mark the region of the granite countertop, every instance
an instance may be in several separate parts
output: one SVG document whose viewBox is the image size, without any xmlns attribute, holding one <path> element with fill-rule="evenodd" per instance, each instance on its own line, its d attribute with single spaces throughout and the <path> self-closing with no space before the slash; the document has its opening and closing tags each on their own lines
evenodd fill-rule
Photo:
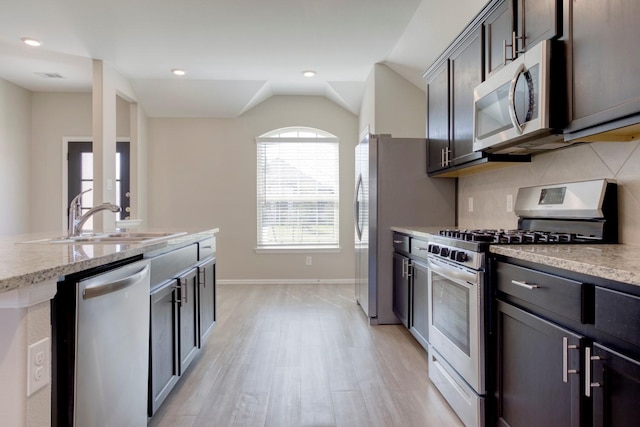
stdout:
<svg viewBox="0 0 640 427">
<path fill-rule="evenodd" d="M 573 245 L 567 244 L 545 245 L 490 245 L 490 252 L 522 260 L 529 261 L 549 266 L 620 282 L 640 286 L 640 246 L 621 244 L 614 244 L 592 245 L 587 244 Z"/>
<path fill-rule="evenodd" d="M 213 236 L 220 230 L 216 228 L 207 230 L 189 231 L 185 234 L 170 239 L 146 243 L 134 244 L 25 244 L 21 242 L 59 237 L 55 233 L 42 233 L 0 237 L 0 293 L 49 280 L 59 278 L 69 274 L 85 270 L 105 264 L 147 253 L 160 253 L 184 246 Z"/>
<path fill-rule="evenodd" d="M 623 244 L 605 244 L 601 245 L 579 244 L 539 244 L 535 245 L 490 245 L 490 252 L 493 253 L 557 268 L 638 286 L 640 286 L 640 246 Z M 438 234 L 438 230 L 457 227 L 396 226 L 395 226 L 390 230 L 418 237 L 427 238 L 431 235 Z"/>
</svg>

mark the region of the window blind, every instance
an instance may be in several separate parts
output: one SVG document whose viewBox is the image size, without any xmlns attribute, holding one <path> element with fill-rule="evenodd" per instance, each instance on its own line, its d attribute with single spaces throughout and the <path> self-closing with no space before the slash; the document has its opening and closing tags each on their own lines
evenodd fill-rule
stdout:
<svg viewBox="0 0 640 427">
<path fill-rule="evenodd" d="M 338 138 L 262 137 L 257 139 L 257 241 L 258 248 L 273 247 L 298 247 L 302 248 L 315 247 L 337 247 L 339 243 L 339 169 Z"/>
</svg>

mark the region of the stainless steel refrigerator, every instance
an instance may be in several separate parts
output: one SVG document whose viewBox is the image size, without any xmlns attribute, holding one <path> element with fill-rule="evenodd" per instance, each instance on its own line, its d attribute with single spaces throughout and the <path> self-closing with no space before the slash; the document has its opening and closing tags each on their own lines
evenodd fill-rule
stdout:
<svg viewBox="0 0 640 427">
<path fill-rule="evenodd" d="M 394 138 L 389 135 L 379 135 L 365 134 L 356 148 L 356 176 L 354 204 L 356 275 L 355 280 L 356 300 L 372 324 L 389 324 L 400 323 L 393 312 L 392 258 L 393 254 L 392 233 L 390 226 L 452 226 L 455 222 L 455 179 L 445 178 L 428 178 L 426 170 L 426 140 L 418 138 Z"/>
</svg>

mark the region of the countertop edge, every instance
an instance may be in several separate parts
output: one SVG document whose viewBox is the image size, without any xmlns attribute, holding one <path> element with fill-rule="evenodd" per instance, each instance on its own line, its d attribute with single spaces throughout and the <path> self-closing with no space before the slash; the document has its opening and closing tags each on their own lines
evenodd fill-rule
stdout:
<svg viewBox="0 0 640 427">
<path fill-rule="evenodd" d="M 161 253 L 173 250 L 214 236 L 219 232 L 219 228 L 215 228 L 196 232 L 189 232 L 184 235 L 164 241 L 145 244 L 125 245 L 116 245 L 126 247 L 116 249 L 111 253 L 88 257 L 83 259 L 61 262 L 57 265 L 45 267 L 34 267 L 33 271 L 26 273 L 20 273 L 0 279 L 0 294 L 24 287 L 52 280 L 57 280 L 67 275 L 125 259 L 134 257 L 152 252 Z M 83 246 L 106 246 L 102 245 L 80 245 Z M 4 263 L 12 260 L 3 260 Z M 52 251 L 57 250 L 52 247 Z"/>
<path fill-rule="evenodd" d="M 491 253 L 578 273 L 602 279 L 615 281 L 640 287 L 640 276 L 638 266 L 640 266 L 640 247 L 631 245 L 615 244 L 617 245 L 520 245 L 512 246 L 490 245 Z"/>
</svg>

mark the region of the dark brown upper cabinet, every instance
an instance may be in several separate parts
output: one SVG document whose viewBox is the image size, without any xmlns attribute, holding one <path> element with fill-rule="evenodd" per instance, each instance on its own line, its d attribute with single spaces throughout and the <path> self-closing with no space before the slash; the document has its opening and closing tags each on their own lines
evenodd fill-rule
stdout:
<svg viewBox="0 0 640 427">
<path fill-rule="evenodd" d="M 429 173 L 439 172 L 483 157 L 483 152 L 473 152 L 473 88 L 482 82 L 483 66 L 482 32 L 479 24 L 454 43 L 446 56 L 427 72 L 427 134 L 429 142 L 427 169 Z"/>
<path fill-rule="evenodd" d="M 485 70 L 501 66 L 503 61 L 501 37 L 510 37 L 513 21 L 510 17 L 511 9 L 507 0 L 493 0 L 486 6 L 451 44 L 425 73 L 427 102 L 427 128 L 428 148 L 427 171 L 430 175 L 437 175 L 443 177 L 455 177 L 472 172 L 472 168 L 480 169 L 517 162 L 530 161 L 530 156 L 518 156 L 494 155 L 479 151 L 473 151 L 473 124 L 474 88 L 484 80 Z M 489 36 L 495 42 L 486 42 Z M 506 21 L 508 28 L 503 28 Z"/>
<path fill-rule="evenodd" d="M 565 139 L 571 140 L 583 138 L 585 140 L 592 135 L 622 127 L 640 123 L 640 58 L 636 45 L 640 37 L 640 2 L 635 0 L 588 1 L 581 0 L 572 0 L 571 5 L 572 26 L 568 73 L 568 78 L 572 83 L 572 107 L 570 111 L 570 122 Z M 615 135 L 612 139 L 600 138 L 604 140 L 615 140 Z"/>
<path fill-rule="evenodd" d="M 541 41 L 561 37 L 563 33 L 563 0 L 504 0 L 497 3 L 495 8 L 490 11 L 484 22 L 485 52 L 486 77 L 533 46 Z"/>
</svg>

